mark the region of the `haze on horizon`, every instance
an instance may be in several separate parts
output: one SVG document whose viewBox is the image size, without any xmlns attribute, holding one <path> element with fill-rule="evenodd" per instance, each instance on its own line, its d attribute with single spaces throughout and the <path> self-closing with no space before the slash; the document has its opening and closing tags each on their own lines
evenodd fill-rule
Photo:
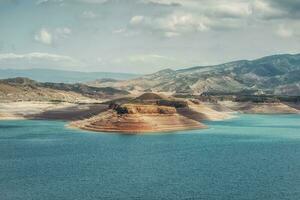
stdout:
<svg viewBox="0 0 300 200">
<path fill-rule="evenodd" d="M 40 68 L 85 71 L 101 71 L 139 73 L 149 73 L 168 68 L 176 69 L 186 67 L 215 64 L 236 60 L 257 58 L 268 55 L 284 53 L 300 53 L 300 0 L 155 0 L 30 0 L 26 1 L 18 0 L 0 0 L 0 69 L 19 69 Z"/>
</svg>

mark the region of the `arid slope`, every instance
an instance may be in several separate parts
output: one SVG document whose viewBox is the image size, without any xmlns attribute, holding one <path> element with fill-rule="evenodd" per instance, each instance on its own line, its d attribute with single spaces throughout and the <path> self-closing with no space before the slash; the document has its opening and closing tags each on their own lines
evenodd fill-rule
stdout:
<svg viewBox="0 0 300 200">
<path fill-rule="evenodd" d="M 147 105 L 126 104 L 121 106 L 121 109 L 128 110 L 128 112 L 119 112 L 115 110 L 110 110 L 99 115 L 86 120 L 72 122 L 70 126 L 78 127 L 82 129 L 90 130 L 94 131 L 113 132 L 118 132 L 132 134 L 138 133 L 153 132 L 163 132 L 184 130 L 191 129 L 198 129 L 206 127 L 199 122 L 188 118 L 177 113 L 175 108 L 165 106 Z"/>
<path fill-rule="evenodd" d="M 187 100 L 180 100 L 166 97 L 151 93 L 146 93 L 126 103 L 119 105 L 114 103 L 109 107 L 112 109 L 88 119 L 72 122 L 70 126 L 93 131 L 108 132 L 134 133 L 157 132 L 163 132 L 183 130 L 206 128 L 201 122 L 203 120 L 219 120 L 231 117 L 228 113 L 223 113 L 216 111 L 198 103 L 197 104 Z"/>
</svg>

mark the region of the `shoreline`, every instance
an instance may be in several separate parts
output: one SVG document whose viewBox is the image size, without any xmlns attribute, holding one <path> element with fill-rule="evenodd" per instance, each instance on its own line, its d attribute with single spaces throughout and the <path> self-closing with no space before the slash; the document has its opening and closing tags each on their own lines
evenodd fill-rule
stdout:
<svg viewBox="0 0 300 200">
<path fill-rule="evenodd" d="M 202 123 L 198 121 L 192 120 L 185 117 L 177 114 L 163 115 L 151 114 L 153 115 L 146 115 L 132 114 L 120 117 L 116 116 L 108 110 L 108 113 L 104 113 L 109 119 L 105 118 L 99 119 L 99 115 L 92 118 L 84 120 L 69 122 L 68 127 L 81 129 L 84 130 L 96 132 L 103 132 L 125 134 L 141 134 L 154 133 L 165 132 L 163 133 L 171 132 L 187 130 L 194 130 L 207 128 L 207 126 Z"/>
<path fill-rule="evenodd" d="M 208 126 L 204 125 L 203 127 L 199 128 L 188 128 L 163 130 L 155 130 L 133 131 L 128 131 L 112 130 L 114 129 L 109 130 L 105 130 L 101 131 L 100 129 L 90 129 L 82 127 L 75 126 L 70 123 L 68 123 L 67 125 L 66 123 L 66 128 L 77 130 L 86 131 L 92 132 L 98 134 L 96 133 L 105 134 L 112 134 L 131 135 L 146 135 L 163 134 L 174 133 L 184 131 L 201 130 L 209 128 Z"/>
<path fill-rule="evenodd" d="M 44 102 L 26 102 L 0 103 L 0 121 L 19 120 L 62 120 L 68 123 L 65 127 L 96 132 L 103 132 L 121 134 L 147 134 L 164 133 L 188 130 L 204 129 L 209 127 L 204 123 L 207 121 L 220 121 L 235 118 L 237 114 L 285 115 L 300 114 L 299 110 L 281 103 L 265 103 L 261 104 L 228 102 L 224 102 L 212 103 L 202 102 L 195 104 L 189 102 L 188 107 L 175 109 L 174 107 L 127 104 L 134 113 L 130 113 L 121 115 L 112 110 L 108 109 L 108 105 L 104 104 L 80 104 Z M 164 111 L 161 113 L 157 113 L 157 110 Z"/>
</svg>

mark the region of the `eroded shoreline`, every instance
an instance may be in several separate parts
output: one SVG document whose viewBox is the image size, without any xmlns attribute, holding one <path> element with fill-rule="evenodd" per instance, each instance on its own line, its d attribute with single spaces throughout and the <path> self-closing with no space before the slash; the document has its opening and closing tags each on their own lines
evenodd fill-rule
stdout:
<svg viewBox="0 0 300 200">
<path fill-rule="evenodd" d="M 280 103 L 254 103 L 220 102 L 216 103 L 204 102 L 193 103 L 188 101 L 188 107 L 177 108 L 165 106 L 159 106 L 135 104 L 127 105 L 132 109 L 129 113 L 121 114 L 116 112 L 115 110 L 109 109 L 109 105 L 105 104 L 83 104 L 63 103 L 41 102 L 26 102 L 0 103 L 0 120 L 21 120 L 28 119 L 51 120 L 64 120 L 69 122 L 68 127 L 98 132 L 111 132 L 123 134 L 137 134 L 144 133 L 167 132 L 201 129 L 207 128 L 203 121 L 225 120 L 233 117 L 235 113 L 260 114 L 299 114 L 300 112 L 295 106 L 292 107 L 288 105 Z"/>
</svg>

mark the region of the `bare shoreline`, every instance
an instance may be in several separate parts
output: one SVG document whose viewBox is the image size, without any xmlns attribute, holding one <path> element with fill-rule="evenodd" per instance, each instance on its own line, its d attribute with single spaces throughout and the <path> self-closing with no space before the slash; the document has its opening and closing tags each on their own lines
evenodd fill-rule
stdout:
<svg viewBox="0 0 300 200">
<path fill-rule="evenodd" d="M 42 102 L 13 102 L 11 103 L 0 103 L 0 120 L 24 120 L 28 119 L 51 120 L 62 120 L 69 121 L 68 127 L 97 132 L 106 132 L 124 134 L 135 134 L 163 132 L 172 132 L 177 131 L 203 129 L 208 127 L 201 121 L 207 121 L 225 120 L 234 117 L 233 113 L 260 114 L 300 114 L 299 109 L 280 103 L 266 103 L 262 104 L 227 102 L 219 102 L 218 104 L 201 102 L 200 104 L 190 104 L 188 109 L 176 109 L 178 110 L 167 114 L 151 113 L 141 113 L 128 114 L 121 116 L 108 109 L 108 105 L 102 104 L 82 104 L 64 103 Z"/>
<path fill-rule="evenodd" d="M 12 120 L 16 119 L 32 119 L 64 120 L 69 121 L 83 119 L 98 114 L 107 109 L 107 105 L 103 104 L 87 103 L 83 103 L 79 104 L 62 102 L 63 103 L 43 102 L 11 102 L 9 103 L 0 103 L 0 120 L 4 120 L 8 119 Z"/>
</svg>

